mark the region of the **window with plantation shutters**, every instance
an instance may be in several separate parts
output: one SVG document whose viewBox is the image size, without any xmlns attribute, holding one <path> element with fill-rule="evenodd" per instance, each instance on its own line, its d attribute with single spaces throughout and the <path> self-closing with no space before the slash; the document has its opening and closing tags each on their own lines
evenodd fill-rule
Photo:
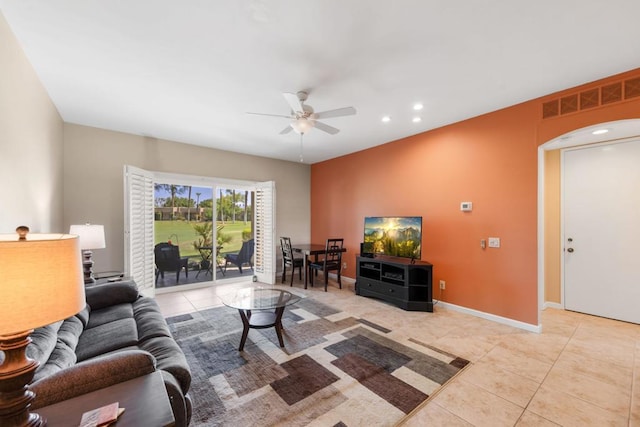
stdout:
<svg viewBox="0 0 640 427">
<path fill-rule="evenodd" d="M 253 222 L 254 242 L 254 274 L 261 283 L 275 284 L 275 181 L 257 182 L 193 176 L 148 171 L 127 165 L 124 169 L 125 240 L 125 274 L 135 280 L 140 290 L 144 295 L 153 296 L 155 292 L 154 230 L 155 184 L 159 182 L 174 182 L 183 185 L 193 185 L 210 186 L 215 190 L 223 188 L 231 188 L 255 194 Z M 214 280 L 225 279 L 216 275 L 218 269 L 213 269 Z M 213 241 L 216 242 L 216 231 L 214 226 Z"/>
<path fill-rule="evenodd" d="M 154 196 L 153 173 L 127 165 L 124 170 L 125 194 L 125 218 L 124 222 L 125 262 L 125 275 L 131 277 L 137 284 L 142 294 L 153 297 L 154 291 Z"/>
</svg>

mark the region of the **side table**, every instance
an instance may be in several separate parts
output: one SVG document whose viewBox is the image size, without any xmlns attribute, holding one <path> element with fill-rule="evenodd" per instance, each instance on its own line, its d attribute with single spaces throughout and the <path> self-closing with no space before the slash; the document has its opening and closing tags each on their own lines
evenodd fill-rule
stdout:
<svg viewBox="0 0 640 427">
<path fill-rule="evenodd" d="M 62 427 L 79 426 L 82 413 L 119 401 L 119 406 L 125 408 L 124 413 L 119 417 L 116 426 L 121 427 L 136 427 L 145 426 L 172 427 L 176 424 L 160 370 L 149 374 L 64 401 L 34 410 L 33 411 L 45 418 L 49 427 Z"/>
</svg>

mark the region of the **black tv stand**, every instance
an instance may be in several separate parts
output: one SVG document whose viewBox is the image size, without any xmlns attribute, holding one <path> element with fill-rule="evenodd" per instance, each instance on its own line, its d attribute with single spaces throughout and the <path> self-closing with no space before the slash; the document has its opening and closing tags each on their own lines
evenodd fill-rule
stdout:
<svg viewBox="0 0 640 427">
<path fill-rule="evenodd" d="M 357 256 L 356 295 L 379 298 L 406 310 L 433 312 L 432 287 L 432 264 L 426 262 L 397 257 L 385 256 L 377 256 L 373 258 Z"/>
</svg>

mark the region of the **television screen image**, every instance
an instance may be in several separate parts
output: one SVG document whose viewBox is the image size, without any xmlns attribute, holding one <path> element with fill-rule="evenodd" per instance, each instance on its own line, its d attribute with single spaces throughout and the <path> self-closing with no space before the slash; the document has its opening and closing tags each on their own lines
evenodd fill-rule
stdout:
<svg viewBox="0 0 640 427">
<path fill-rule="evenodd" d="M 364 232 L 364 240 L 363 251 L 367 253 L 419 259 L 421 258 L 422 217 L 365 217 Z"/>
</svg>

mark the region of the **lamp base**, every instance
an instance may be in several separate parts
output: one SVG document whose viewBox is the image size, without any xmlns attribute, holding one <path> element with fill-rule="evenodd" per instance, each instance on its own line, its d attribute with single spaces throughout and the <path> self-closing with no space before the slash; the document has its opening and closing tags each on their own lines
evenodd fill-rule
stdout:
<svg viewBox="0 0 640 427">
<path fill-rule="evenodd" d="M 39 364 L 26 356 L 26 349 L 31 340 L 29 336 L 33 330 L 31 330 L 8 336 L 0 336 L 0 351 L 4 352 L 5 358 L 0 367 L 0 425 L 8 427 L 42 427 L 46 426 L 46 420 L 35 413 L 30 413 L 29 408 L 35 398 L 35 394 L 27 388 Z"/>
<path fill-rule="evenodd" d="M 93 274 L 92 268 L 94 263 L 92 259 L 92 250 L 84 250 L 83 253 L 83 261 L 84 281 L 85 285 L 92 284 L 96 282 L 96 280 Z"/>
</svg>

